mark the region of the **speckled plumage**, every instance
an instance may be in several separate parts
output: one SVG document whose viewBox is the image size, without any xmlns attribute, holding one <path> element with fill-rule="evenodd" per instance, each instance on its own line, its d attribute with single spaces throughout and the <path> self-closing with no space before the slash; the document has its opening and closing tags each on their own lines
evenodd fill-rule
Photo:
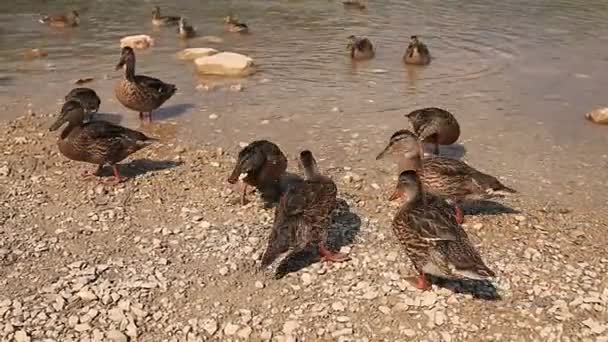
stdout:
<svg viewBox="0 0 608 342">
<path fill-rule="evenodd" d="M 348 37 L 349 41 L 347 48 L 350 52 L 351 58 L 355 60 L 364 60 L 373 58 L 375 54 L 374 48 L 372 42 L 367 38 L 359 38 L 352 35 Z"/>
<path fill-rule="evenodd" d="M 454 116 L 449 111 L 434 107 L 415 110 L 405 115 L 409 120 L 414 131 L 418 136 L 419 140 L 425 142 L 435 144 L 434 154 L 439 154 L 439 149 L 438 145 L 449 145 L 455 143 L 458 139 L 460 135 L 460 127 L 458 122 Z"/>
<path fill-rule="evenodd" d="M 418 36 L 411 36 L 410 42 L 403 57 L 404 62 L 407 64 L 421 65 L 425 65 L 429 64 L 431 60 L 431 56 L 429 50 L 425 44 L 419 41 Z"/>
<path fill-rule="evenodd" d="M 53 27 L 61 28 L 66 27 L 77 27 L 80 23 L 79 13 L 75 10 L 66 14 L 56 15 L 48 15 L 42 16 L 39 20 L 40 23 Z"/>
<path fill-rule="evenodd" d="M 241 22 L 235 17 L 231 15 L 228 16 L 224 18 L 225 27 L 228 32 L 243 33 L 247 33 L 249 32 L 249 28 L 247 24 Z"/>
</svg>

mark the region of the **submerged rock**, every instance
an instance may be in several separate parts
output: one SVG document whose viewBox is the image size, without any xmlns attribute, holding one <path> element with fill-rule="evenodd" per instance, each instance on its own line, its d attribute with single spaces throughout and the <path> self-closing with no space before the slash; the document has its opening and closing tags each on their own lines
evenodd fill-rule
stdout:
<svg viewBox="0 0 608 342">
<path fill-rule="evenodd" d="M 602 124 L 608 124 L 608 107 L 604 107 L 606 108 L 602 108 L 594 110 L 586 114 L 585 117 L 589 120 L 595 123 Z"/>
<path fill-rule="evenodd" d="M 124 37 L 120 40 L 121 48 L 128 46 L 134 49 L 146 49 L 154 45 L 154 39 L 147 35 L 138 35 L 128 36 Z"/>
<path fill-rule="evenodd" d="M 211 48 L 188 48 L 178 52 L 177 57 L 182 60 L 194 60 L 198 58 L 210 56 L 218 53 L 219 52 L 215 49 Z"/>
<path fill-rule="evenodd" d="M 247 56 L 231 52 L 223 52 L 210 56 L 198 58 L 195 61 L 198 72 L 202 74 L 232 76 L 247 76 L 252 74 L 256 71 L 253 59 Z"/>
</svg>

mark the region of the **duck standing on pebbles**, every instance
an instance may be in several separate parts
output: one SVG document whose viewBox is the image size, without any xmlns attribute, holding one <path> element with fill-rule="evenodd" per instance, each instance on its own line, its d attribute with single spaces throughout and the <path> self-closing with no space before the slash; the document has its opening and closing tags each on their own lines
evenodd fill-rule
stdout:
<svg viewBox="0 0 608 342">
<path fill-rule="evenodd" d="M 430 53 L 427 47 L 424 43 L 420 42 L 417 36 L 413 35 L 408 46 L 405 54 L 403 57 L 404 62 L 407 64 L 422 65 L 426 65 L 430 63 L 431 59 Z"/>
<path fill-rule="evenodd" d="M 394 200 L 404 197 L 404 202 L 394 217 L 392 225 L 393 230 L 398 240 L 405 248 L 406 253 L 416 269 L 418 276 L 408 279 L 418 289 L 427 290 L 431 287 L 427 278 L 427 274 L 445 278 L 468 278 L 480 280 L 495 276 L 494 272 L 487 267 L 470 241 L 465 231 L 459 224 L 451 209 L 444 206 L 439 202 L 427 200 L 422 189 L 421 181 L 416 172 L 412 170 L 401 172 L 395 191 L 389 200 Z"/>
<path fill-rule="evenodd" d="M 84 109 L 87 115 L 86 120 L 92 120 L 92 114 L 98 112 L 100 105 L 100 98 L 93 89 L 82 87 L 71 89 L 71 91 L 65 96 L 65 102 L 72 100 L 78 101 Z"/>
<path fill-rule="evenodd" d="M 290 247 L 294 250 L 282 260 L 276 270 L 275 277 L 280 278 L 291 271 L 290 267 L 293 261 L 301 260 L 304 255 L 320 255 L 324 261 L 341 262 L 349 259 L 347 255 L 331 251 L 326 247 L 327 235 L 331 222 L 331 214 L 337 206 L 337 188 L 335 184 L 330 178 L 319 173 L 315 159 L 311 152 L 306 150 L 300 153 L 300 166 L 304 170 L 305 180 L 289 187 L 285 194 L 281 195 L 281 200 L 275 211 L 275 219 L 266 251 L 262 257 L 261 264 L 262 269 L 269 266 L 280 254 L 286 252 Z"/>
<path fill-rule="evenodd" d="M 68 159 L 96 164 L 98 168 L 93 175 L 99 176 L 104 165 L 111 164 L 114 174 L 114 182 L 119 183 L 125 180 L 119 173 L 116 163 L 121 161 L 131 154 L 149 145 L 156 140 L 147 136 L 140 132 L 133 130 L 104 121 L 93 121 L 84 123 L 85 112 L 80 102 L 71 100 L 63 105 L 60 115 L 48 130 L 55 131 L 67 122 L 67 126 L 61 133 L 58 143 L 59 150 Z M 87 172 L 82 176 L 91 176 Z"/>
<path fill-rule="evenodd" d="M 439 155 L 439 145 L 450 145 L 456 142 L 460 135 L 460 127 L 458 122 L 454 116 L 449 112 L 439 108 L 432 107 L 415 110 L 405 115 L 409 120 L 414 132 L 417 134 L 420 141 L 434 144 L 434 154 Z"/>
<path fill-rule="evenodd" d="M 147 118 L 148 122 L 152 122 L 152 111 L 158 108 L 172 96 L 177 89 L 175 85 L 164 82 L 158 79 L 142 75 L 135 75 L 135 54 L 132 48 L 128 47 L 123 47 L 119 62 L 116 67 L 117 70 L 123 67 L 125 71 L 123 80 L 118 83 L 115 88 L 115 95 L 119 102 L 129 109 L 139 112 L 140 119 Z"/>
<path fill-rule="evenodd" d="M 228 32 L 243 33 L 247 33 L 250 31 L 249 30 L 248 26 L 244 23 L 240 22 L 237 18 L 231 15 L 228 16 L 224 18 L 225 27 Z"/>
<path fill-rule="evenodd" d="M 161 16 L 160 6 L 155 6 L 152 13 L 153 14 L 152 21 L 153 25 L 158 26 L 171 26 L 178 25 L 180 18 L 179 16 Z"/>
<path fill-rule="evenodd" d="M 42 16 L 39 20 L 40 23 L 48 25 L 48 26 L 61 28 L 64 27 L 74 27 L 79 26 L 80 20 L 78 11 L 74 10 L 66 14 L 58 15 L 48 15 Z"/>
<path fill-rule="evenodd" d="M 458 203 L 465 199 L 486 198 L 500 194 L 515 193 L 516 191 L 503 185 L 499 180 L 492 176 L 479 171 L 459 160 L 441 157 L 422 158 L 420 142 L 415 134 L 408 130 L 399 130 L 392 135 L 388 144 L 383 151 L 378 154 L 375 160 L 379 160 L 390 154 L 397 158 L 399 172 L 406 170 L 416 170 L 424 186 L 426 191 L 435 195 L 448 198 L 454 202 L 458 223 L 463 223 L 463 214 Z"/>
<path fill-rule="evenodd" d="M 196 32 L 194 28 L 186 22 L 185 18 L 181 17 L 179 22 L 178 29 L 178 34 L 180 38 L 185 39 L 192 38 L 196 36 Z"/>
<path fill-rule="evenodd" d="M 371 42 L 368 38 L 359 38 L 353 35 L 348 37 L 349 42 L 346 48 L 350 51 L 350 55 L 353 60 L 365 60 L 373 58 L 375 54 L 374 48 Z"/>
<path fill-rule="evenodd" d="M 251 143 L 245 147 L 239 152 L 236 164 L 227 181 L 231 184 L 235 184 L 241 177 L 244 184 L 240 200 L 242 205 L 246 203 L 246 196 L 247 186 L 255 187 L 261 194 L 266 203 L 269 204 L 278 202 L 281 192 L 281 178 L 286 172 L 288 160 L 286 156 L 276 144 L 266 140 L 258 140 Z"/>
</svg>

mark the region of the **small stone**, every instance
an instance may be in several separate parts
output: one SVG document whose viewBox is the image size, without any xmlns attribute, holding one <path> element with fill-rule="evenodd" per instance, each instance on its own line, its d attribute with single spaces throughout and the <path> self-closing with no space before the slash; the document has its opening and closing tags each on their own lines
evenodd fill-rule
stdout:
<svg viewBox="0 0 608 342">
<path fill-rule="evenodd" d="M 91 326 L 89 324 L 85 323 L 81 324 L 77 324 L 74 328 L 77 332 L 82 332 L 87 331 L 91 329 Z"/>
<path fill-rule="evenodd" d="M 237 332 L 237 336 L 243 339 L 248 339 L 250 336 L 252 332 L 252 328 L 248 326 L 245 326 L 245 327 L 241 329 Z"/>
<path fill-rule="evenodd" d="M 284 323 L 283 328 L 283 332 L 287 335 L 292 335 L 299 327 L 299 322 L 291 320 Z"/>
<path fill-rule="evenodd" d="M 272 338 L 272 331 L 268 330 L 263 330 L 260 334 L 260 339 L 263 341 L 270 341 Z"/>
<path fill-rule="evenodd" d="M 337 330 L 331 333 L 332 337 L 336 338 L 337 337 L 351 335 L 353 334 L 353 329 L 351 328 L 346 328 L 338 330 Z"/>
<path fill-rule="evenodd" d="M 379 305 L 378 310 L 381 312 L 386 315 L 388 315 L 391 311 L 389 307 L 385 306 L 380 306 Z"/>
<path fill-rule="evenodd" d="M 202 322 L 201 326 L 206 333 L 211 336 L 218 330 L 218 323 L 213 319 L 207 319 Z"/>
<path fill-rule="evenodd" d="M 342 110 L 338 107 L 336 106 L 332 108 L 331 111 L 335 113 L 342 112 Z"/>
<path fill-rule="evenodd" d="M 526 220 L 526 217 L 522 215 L 516 215 L 515 218 L 518 222 L 522 222 Z"/>
<path fill-rule="evenodd" d="M 416 331 L 412 329 L 404 329 L 403 331 L 402 329 L 402 333 L 406 336 L 408 337 L 412 337 L 416 336 Z"/>
<path fill-rule="evenodd" d="M 473 227 L 474 229 L 479 230 L 482 228 L 483 228 L 483 224 L 481 223 L 476 223 L 478 224 L 474 224 Z"/>
<path fill-rule="evenodd" d="M 219 274 L 223 276 L 227 275 L 229 271 L 228 267 L 224 267 L 226 266 L 219 268 Z"/>
<path fill-rule="evenodd" d="M 106 336 L 110 341 L 115 342 L 127 342 L 128 340 L 127 336 L 121 332 L 117 330 L 113 329 L 115 330 L 111 330 L 106 333 Z"/>
<path fill-rule="evenodd" d="M 0 167 L 0 176 L 2 177 L 6 177 L 10 175 L 11 170 L 8 166 L 4 165 L 5 166 Z"/>
<path fill-rule="evenodd" d="M 312 276 L 308 273 L 303 273 L 301 277 L 302 282 L 304 286 L 307 286 L 311 284 L 312 282 Z"/>
<path fill-rule="evenodd" d="M 378 292 L 371 290 L 363 294 L 362 298 L 369 300 L 372 300 L 378 297 Z"/>
<path fill-rule="evenodd" d="M 203 221 L 199 223 L 199 227 L 203 229 L 207 229 L 211 227 L 211 223 L 210 223 L 207 221 Z"/>
<path fill-rule="evenodd" d="M 398 253 L 394 251 L 388 254 L 386 258 L 388 260 L 386 261 L 394 262 L 396 261 L 398 257 Z"/>
<path fill-rule="evenodd" d="M 81 289 L 77 294 L 77 296 L 81 298 L 84 302 L 92 301 L 96 300 L 98 298 L 94 293 L 89 290 Z"/>
<path fill-rule="evenodd" d="M 583 321 L 582 323 L 590 329 L 592 333 L 597 334 L 602 334 L 608 327 L 605 325 L 600 324 L 600 323 L 592 318 L 588 318 L 588 319 Z"/>
<path fill-rule="evenodd" d="M 265 287 L 264 283 L 260 281 L 256 281 L 254 285 L 255 287 L 255 288 L 259 289 L 263 289 Z"/>
<path fill-rule="evenodd" d="M 209 117 L 210 120 L 215 120 L 219 118 L 219 116 L 217 114 L 213 113 L 214 114 L 210 114 Z"/>
<path fill-rule="evenodd" d="M 341 312 L 345 310 L 345 307 L 343 303 L 341 302 L 334 302 L 331 307 L 332 307 L 332 310 Z"/>
<path fill-rule="evenodd" d="M 14 337 L 15 342 L 30 342 L 31 340 L 30 336 L 23 330 L 18 330 L 20 331 L 15 332 Z"/>
<path fill-rule="evenodd" d="M 235 335 L 240 328 L 240 326 L 232 323 L 228 323 L 225 327 L 223 331 L 225 335 L 230 336 Z"/>
<path fill-rule="evenodd" d="M 237 92 L 241 92 L 243 90 L 243 86 L 240 84 L 235 84 L 230 86 L 230 91 Z"/>
</svg>

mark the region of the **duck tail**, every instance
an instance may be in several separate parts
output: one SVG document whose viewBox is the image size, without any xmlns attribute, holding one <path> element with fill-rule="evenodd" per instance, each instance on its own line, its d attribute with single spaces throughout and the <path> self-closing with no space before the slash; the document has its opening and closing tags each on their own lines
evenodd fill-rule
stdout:
<svg viewBox="0 0 608 342">
<path fill-rule="evenodd" d="M 500 182 L 497 178 L 480 172 L 475 178 L 475 181 L 484 189 L 489 192 L 494 193 L 499 193 L 508 194 L 517 193 L 516 190 L 506 186 Z"/>
<path fill-rule="evenodd" d="M 495 273 L 491 270 L 484 264 L 474 265 L 477 267 L 470 269 L 458 269 L 454 271 L 454 274 L 467 278 L 471 279 L 482 280 L 495 277 Z"/>
</svg>

